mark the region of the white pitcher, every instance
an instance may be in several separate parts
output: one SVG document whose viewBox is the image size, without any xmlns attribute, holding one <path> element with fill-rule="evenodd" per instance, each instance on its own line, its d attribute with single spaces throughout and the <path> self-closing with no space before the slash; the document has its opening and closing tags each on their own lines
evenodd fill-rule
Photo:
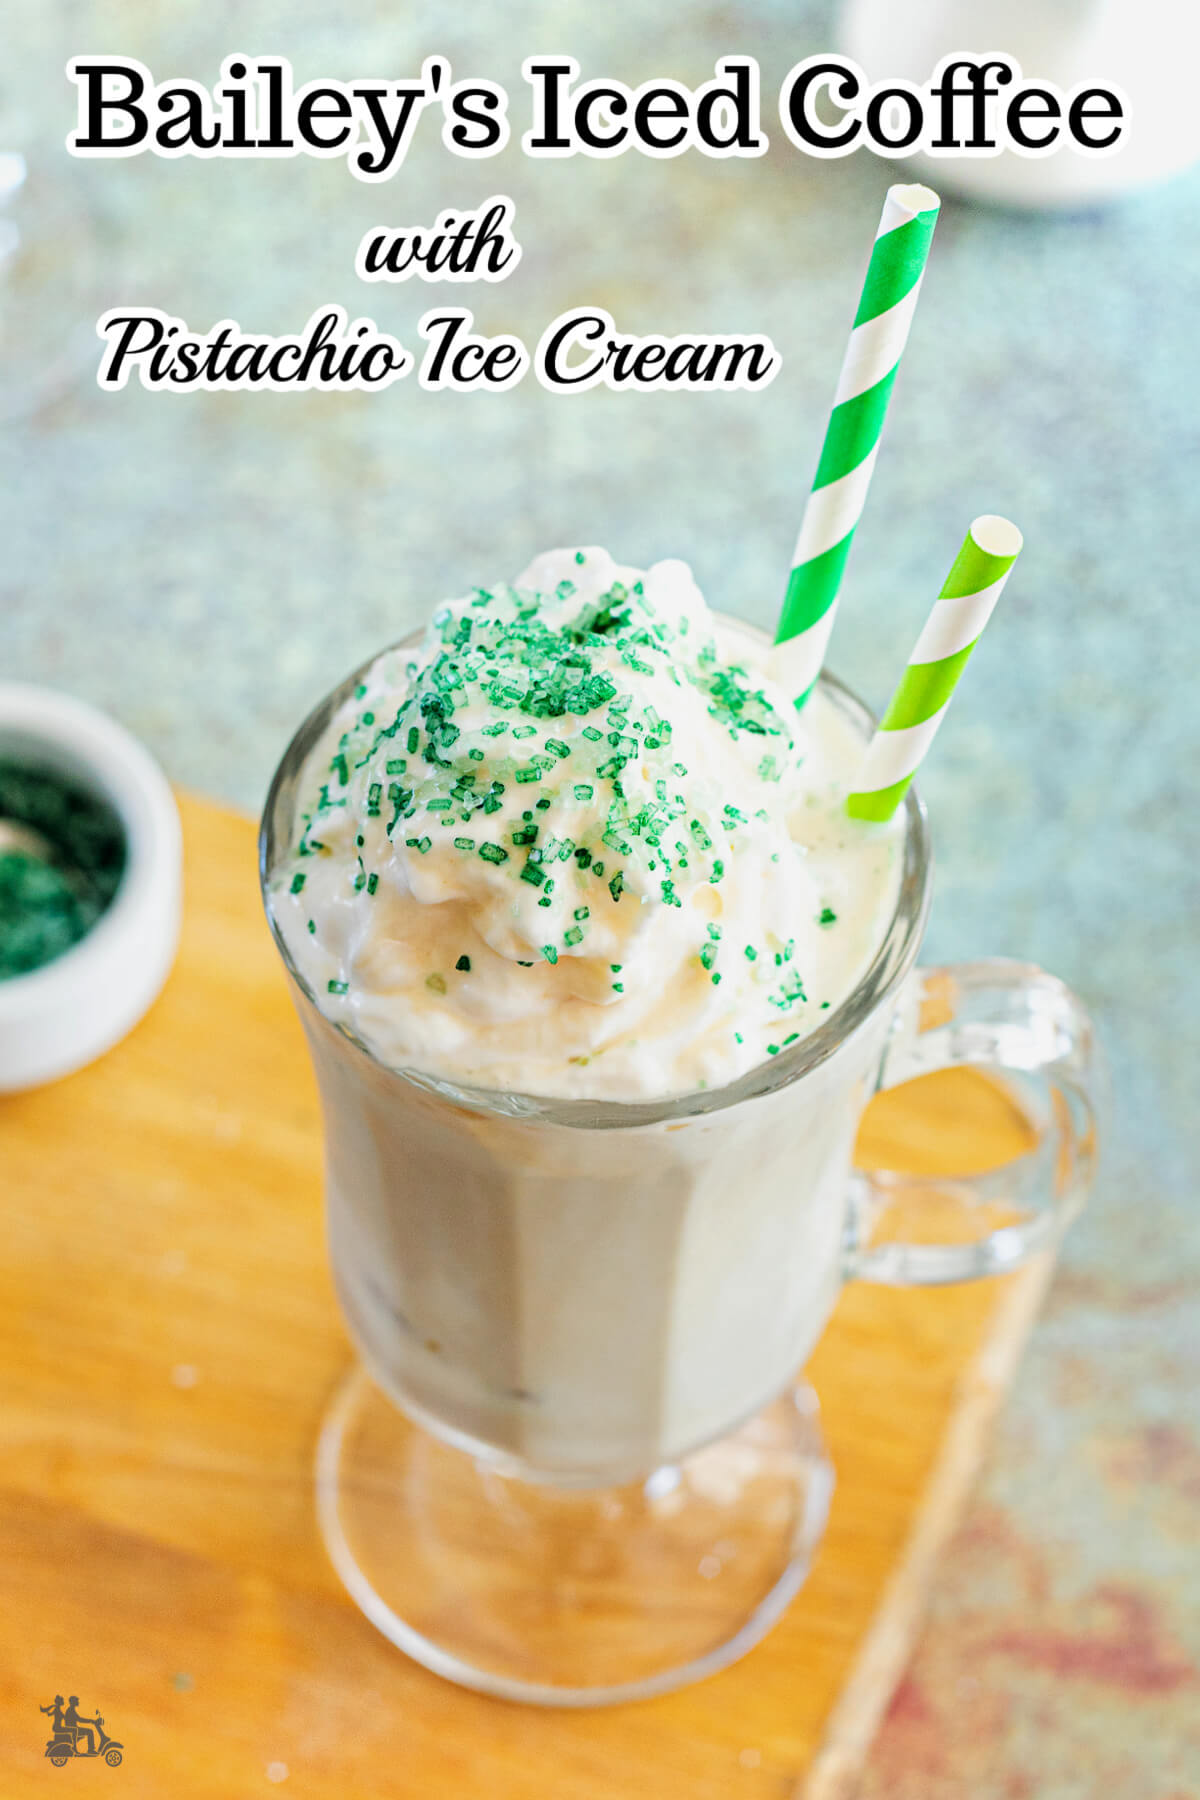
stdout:
<svg viewBox="0 0 1200 1800">
<path fill-rule="evenodd" d="M 873 83 L 898 78 L 925 84 L 941 57 L 957 52 L 969 55 L 1007 53 L 1019 63 L 1026 81 L 1118 87 L 1126 95 L 1128 127 L 1118 148 L 1110 156 L 1088 156 L 1067 139 L 1049 156 L 1028 159 L 1008 150 L 989 158 L 914 155 L 901 160 L 911 179 L 929 181 L 934 187 L 1012 205 L 1046 208 L 1082 207 L 1175 174 L 1200 159 L 1200 110 L 1195 99 L 1195 74 L 1200 53 L 1200 8 L 1191 0 L 902 0 L 844 0 L 838 20 L 837 48 L 854 59 Z"/>
</svg>

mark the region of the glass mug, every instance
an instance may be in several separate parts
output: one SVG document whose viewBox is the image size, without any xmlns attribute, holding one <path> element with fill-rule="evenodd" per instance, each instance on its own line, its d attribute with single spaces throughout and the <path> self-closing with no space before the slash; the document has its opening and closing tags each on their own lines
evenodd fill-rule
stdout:
<svg viewBox="0 0 1200 1800">
<path fill-rule="evenodd" d="M 1010 1271 L 1055 1240 L 1082 1205 L 1095 1162 L 1095 1059 L 1088 1015 L 1064 984 L 1033 967 L 1000 960 L 914 973 L 932 890 L 928 827 L 914 789 L 905 798 L 901 890 L 882 945 L 856 990 L 811 1034 L 722 1089 L 638 1104 L 546 1098 L 465 1087 L 425 1073 L 384 1067 L 348 1028 L 331 1024 L 295 967 L 272 916 L 270 892 L 289 855 L 300 775 L 311 750 L 363 674 L 359 669 L 313 711 L 284 754 L 267 798 L 259 848 L 264 901 L 311 1051 L 325 1116 L 328 1235 L 337 1293 L 364 1366 L 351 1373 L 328 1414 L 316 1457 L 318 1517 L 334 1563 L 358 1605 L 395 1644 L 436 1672 L 481 1691 L 548 1704 L 593 1704 L 646 1696 L 703 1676 L 745 1652 L 774 1622 L 802 1584 L 833 1489 L 810 1390 L 796 1379 L 848 1277 L 915 1286 Z M 943 1181 L 851 1172 L 855 1130 L 872 1092 L 962 1062 L 996 1071 L 1031 1123 L 1034 1150 L 988 1175 Z M 868 741 L 874 720 L 847 689 L 826 674 L 821 688 Z M 873 1241 L 878 1216 L 915 1213 L 918 1241 Z M 928 1242 L 929 1203 L 955 1217 L 954 1242 Z M 932 1029 L 919 1029 L 925 992 L 937 992 L 943 1016 Z"/>
</svg>

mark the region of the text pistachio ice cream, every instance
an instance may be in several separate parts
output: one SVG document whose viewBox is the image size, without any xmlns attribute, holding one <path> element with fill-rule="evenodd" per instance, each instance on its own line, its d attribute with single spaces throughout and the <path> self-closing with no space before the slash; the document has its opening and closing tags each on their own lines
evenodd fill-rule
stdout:
<svg viewBox="0 0 1200 1800">
<path fill-rule="evenodd" d="M 640 572 L 593 548 L 547 552 L 511 584 L 479 589 L 439 607 L 419 644 L 382 653 L 312 751 L 301 782 L 292 856 L 277 876 L 271 905 L 296 965 L 330 1019 L 348 1025 L 381 1061 L 500 1091 L 638 1101 L 720 1086 L 811 1032 L 865 974 L 893 913 L 899 877 L 899 828 L 866 828 L 844 818 L 843 801 L 863 748 L 851 723 L 818 693 L 801 711 L 766 677 L 762 642 L 709 610 L 684 563 L 670 560 Z"/>
</svg>

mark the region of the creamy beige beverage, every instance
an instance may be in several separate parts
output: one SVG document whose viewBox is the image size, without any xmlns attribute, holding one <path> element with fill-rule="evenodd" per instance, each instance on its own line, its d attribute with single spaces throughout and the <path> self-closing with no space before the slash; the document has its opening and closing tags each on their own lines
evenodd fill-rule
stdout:
<svg viewBox="0 0 1200 1800">
<path fill-rule="evenodd" d="M 326 1110 L 331 1245 L 341 1298 L 368 1363 L 400 1402 L 441 1426 L 563 1476 L 607 1479 L 645 1471 L 721 1432 L 768 1400 L 798 1368 L 823 1326 L 837 1288 L 852 1134 L 881 1052 L 884 1017 L 850 1034 L 801 1084 L 700 1114 L 671 1099 L 723 1089 L 797 1046 L 838 1009 L 871 965 L 897 906 L 903 827 L 855 826 L 841 808 L 865 748 L 861 720 L 819 691 L 800 714 L 767 677 L 764 640 L 709 612 L 683 563 L 631 570 L 591 548 L 546 554 L 510 586 L 481 590 L 440 607 L 421 642 L 383 653 L 333 713 L 296 781 L 290 851 L 273 870 L 270 906 L 295 968 L 323 1016 L 306 1016 Z M 519 1096 L 583 1103 L 570 1121 Z M 653 1121 L 622 1110 L 658 1102 Z"/>
</svg>

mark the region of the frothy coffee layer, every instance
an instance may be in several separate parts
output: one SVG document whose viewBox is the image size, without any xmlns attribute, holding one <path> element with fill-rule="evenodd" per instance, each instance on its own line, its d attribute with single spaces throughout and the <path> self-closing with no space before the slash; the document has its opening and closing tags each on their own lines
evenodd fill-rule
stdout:
<svg viewBox="0 0 1200 1800">
<path fill-rule="evenodd" d="M 275 882 L 271 904 L 294 961 L 330 1019 L 348 1024 L 381 1061 L 484 1087 L 544 1095 L 646 1100 L 724 1084 L 812 1031 L 861 979 L 885 933 L 898 889 L 900 827 L 864 828 L 846 819 L 841 805 L 864 748 L 852 724 L 818 693 L 801 712 L 765 677 L 762 642 L 710 613 L 685 564 L 666 560 L 645 571 L 619 566 L 601 549 L 547 552 L 510 586 L 482 589 L 439 608 L 419 645 L 383 653 L 339 711 L 303 771 L 293 853 Z"/>
</svg>

